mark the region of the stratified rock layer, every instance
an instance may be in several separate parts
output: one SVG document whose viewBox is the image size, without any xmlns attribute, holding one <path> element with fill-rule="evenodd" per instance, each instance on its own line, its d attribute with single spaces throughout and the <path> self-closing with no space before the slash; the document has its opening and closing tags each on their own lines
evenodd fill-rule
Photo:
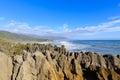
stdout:
<svg viewBox="0 0 120 80">
<path fill-rule="evenodd" d="M 9 57 L 5 54 L 0 52 L 0 80 L 11 80 L 12 71 L 13 65 L 12 66 L 12 61 L 11 57 Z"/>
<path fill-rule="evenodd" d="M 28 51 L 24 50 L 22 53 L 22 54 L 14 56 L 13 58 L 9 57 L 3 53 L 0 53 L 0 80 L 120 80 L 120 55 L 114 56 L 116 55 L 102 55 L 98 53 L 92 52 L 71 52 L 73 53 L 66 52 L 64 48 L 59 48 L 61 49 L 53 50 L 45 50 L 43 51 L 37 50 L 32 53 Z"/>
</svg>

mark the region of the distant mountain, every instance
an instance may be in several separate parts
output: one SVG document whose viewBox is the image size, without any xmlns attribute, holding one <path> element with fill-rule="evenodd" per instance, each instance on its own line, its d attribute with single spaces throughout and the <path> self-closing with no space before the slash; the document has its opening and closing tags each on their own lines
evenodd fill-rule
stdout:
<svg viewBox="0 0 120 80">
<path fill-rule="evenodd" d="M 55 40 L 67 40 L 68 38 L 60 36 L 47 35 L 38 35 L 30 34 L 26 34 L 29 36 L 34 36 L 36 38 L 45 38 Z"/>
<path fill-rule="evenodd" d="M 55 40 L 66 40 L 68 38 L 57 36 L 39 36 L 42 38 L 49 38 Z"/>
<path fill-rule="evenodd" d="M 18 42 L 22 41 L 26 41 L 24 42 L 29 41 L 39 41 L 37 42 L 46 41 L 51 41 L 51 39 L 40 38 L 29 36 L 27 35 L 14 33 L 6 31 L 0 31 L 0 38 L 5 39 L 6 39 Z"/>
</svg>

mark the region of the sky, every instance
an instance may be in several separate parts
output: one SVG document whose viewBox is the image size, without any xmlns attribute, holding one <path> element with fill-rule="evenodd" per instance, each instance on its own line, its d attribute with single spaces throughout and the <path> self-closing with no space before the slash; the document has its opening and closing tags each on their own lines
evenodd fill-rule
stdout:
<svg viewBox="0 0 120 80">
<path fill-rule="evenodd" d="M 17 33 L 29 34 L 33 34 L 42 36 L 46 36 L 61 37 L 69 39 L 91 40 L 101 39 L 105 40 L 107 39 L 120 40 L 120 0 L 0 0 L 0 30 L 4 30 Z"/>
</svg>

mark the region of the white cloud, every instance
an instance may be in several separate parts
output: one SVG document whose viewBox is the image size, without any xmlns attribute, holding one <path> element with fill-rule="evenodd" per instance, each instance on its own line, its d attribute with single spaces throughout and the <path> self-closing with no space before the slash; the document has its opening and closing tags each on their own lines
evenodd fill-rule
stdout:
<svg viewBox="0 0 120 80">
<path fill-rule="evenodd" d="M 71 30 L 68 24 L 64 23 L 64 24 L 58 27 L 56 27 L 56 30 L 53 30 L 57 33 L 59 33 L 70 32 Z"/>
<path fill-rule="evenodd" d="M 17 25 L 20 30 L 30 30 L 31 28 L 28 24 L 24 23 L 19 24 Z"/>
<path fill-rule="evenodd" d="M 116 19 L 118 20 L 115 20 L 108 22 L 100 24 L 96 26 L 90 26 L 82 28 L 78 28 L 76 31 L 83 33 L 94 33 L 98 32 L 96 33 L 101 32 L 109 32 L 116 31 L 120 31 L 120 19 Z"/>
<path fill-rule="evenodd" d="M 66 31 L 64 32 L 69 31 L 68 26 L 67 24 L 63 24 L 63 31 Z"/>
<path fill-rule="evenodd" d="M 100 33 L 108 32 L 106 33 L 113 32 L 120 31 L 120 19 L 116 19 L 118 20 L 113 20 L 108 22 L 102 23 L 95 26 L 91 26 L 81 27 L 83 28 L 80 27 L 73 30 L 71 29 L 72 30 L 69 29 L 65 32 L 52 32 L 52 34 L 49 33 L 49 35 L 56 36 L 64 37 L 71 38 L 75 38 L 73 37 L 81 38 L 79 37 L 84 38 L 89 37 L 90 39 L 90 36 L 93 36 L 99 33 L 102 34 Z"/>
<path fill-rule="evenodd" d="M 73 30 L 68 28 L 68 27 L 65 26 L 64 28 L 68 30 L 65 30 L 65 32 L 57 33 L 61 35 L 62 33 L 62 35 L 67 34 L 69 36 L 70 35 L 74 35 L 78 34 L 83 35 L 90 35 L 98 33 L 107 32 L 111 32 L 120 31 L 120 19 L 115 19 L 117 20 L 114 20 L 107 22 L 99 24 L 95 26 L 89 26 L 83 27 L 79 27 Z M 68 25 L 67 24 L 67 26 L 68 26 Z"/>
<path fill-rule="evenodd" d="M 6 29 L 4 29 L 10 31 L 14 32 L 19 33 L 36 34 L 38 35 L 42 34 L 43 36 L 46 35 L 56 36 L 65 37 L 72 37 L 70 36 L 74 37 L 77 36 L 81 36 L 83 37 L 87 35 L 93 35 L 98 33 L 109 32 L 113 32 L 120 31 L 120 19 L 116 18 L 112 19 L 110 19 L 112 20 L 107 22 L 101 23 L 97 25 L 82 27 L 81 26 L 77 28 L 71 29 L 70 30 L 69 25 L 65 24 L 64 23 L 60 30 L 53 29 L 47 28 L 44 26 L 30 26 L 29 24 L 25 23 L 12 21 L 5 25 Z"/>
<path fill-rule="evenodd" d="M 48 30 L 45 30 L 46 33 L 49 33 L 44 35 L 48 36 L 54 36 L 59 37 L 57 36 L 61 37 L 72 38 L 70 39 L 78 37 L 76 38 L 89 38 L 87 37 L 92 38 L 89 36 L 93 36 L 94 38 L 94 35 L 105 33 L 109 33 L 113 32 L 120 31 L 120 19 L 115 19 L 117 20 L 113 20 L 108 22 L 101 23 L 97 25 L 93 26 L 80 27 L 76 28 L 73 30 L 69 28 L 68 29 L 68 24 L 66 27 L 66 25 L 62 27 L 64 31 L 60 30 L 62 31 L 55 32 L 55 30 L 50 30 L 52 29 Z"/>
<path fill-rule="evenodd" d="M 22 33 L 33 34 L 37 34 L 41 33 L 41 30 L 46 27 L 44 26 L 30 26 L 29 24 L 22 22 L 17 22 L 13 20 L 12 21 L 8 21 L 10 22 L 5 25 L 4 26 L 4 30 L 5 30 L 18 33 Z"/>
<path fill-rule="evenodd" d="M 13 29 L 13 32 L 18 33 L 20 31 L 17 29 Z"/>
<path fill-rule="evenodd" d="M 119 19 L 120 17 L 120 16 L 112 16 L 114 17 L 110 17 L 107 19 L 112 20 Z"/>
<path fill-rule="evenodd" d="M 4 26 L 8 27 L 12 27 L 16 25 L 16 24 L 17 23 L 11 22 L 6 25 Z"/>
<path fill-rule="evenodd" d="M 37 26 L 33 28 L 35 29 L 33 30 L 37 31 L 42 29 L 46 27 L 44 26 Z"/>
<path fill-rule="evenodd" d="M 53 33 L 55 31 L 51 29 L 43 31 L 46 33 Z"/>
</svg>

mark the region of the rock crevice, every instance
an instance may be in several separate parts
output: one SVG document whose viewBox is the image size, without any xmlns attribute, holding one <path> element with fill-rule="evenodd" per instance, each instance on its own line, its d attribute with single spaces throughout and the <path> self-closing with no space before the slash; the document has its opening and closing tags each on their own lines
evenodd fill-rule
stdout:
<svg viewBox="0 0 120 80">
<path fill-rule="evenodd" d="M 119 55 L 115 56 L 116 55 L 104 55 L 94 52 L 78 52 L 70 53 L 65 51 L 65 49 L 61 48 L 62 51 L 58 50 L 55 50 L 51 52 L 50 50 L 43 51 L 37 50 L 34 52 L 28 52 L 24 50 L 22 54 L 18 55 L 17 55 L 12 58 L 7 55 L 3 53 L 0 53 L 0 80 L 120 80 L 120 59 Z"/>
</svg>

